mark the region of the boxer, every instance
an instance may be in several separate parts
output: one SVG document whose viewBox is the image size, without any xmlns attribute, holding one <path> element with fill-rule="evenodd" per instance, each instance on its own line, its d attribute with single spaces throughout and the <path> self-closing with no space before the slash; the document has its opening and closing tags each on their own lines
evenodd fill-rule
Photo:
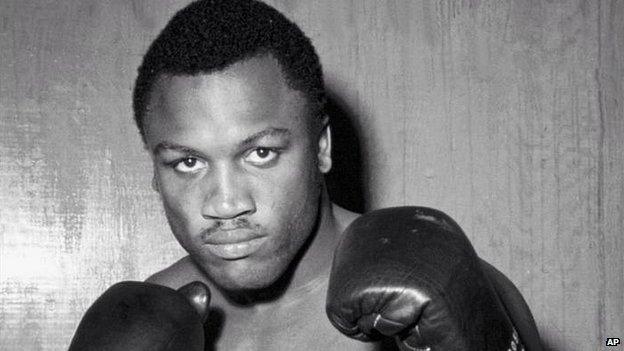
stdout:
<svg viewBox="0 0 624 351">
<path fill-rule="evenodd" d="M 321 65 L 311 42 L 298 27 L 273 8 L 254 0 L 206 0 L 192 3 L 175 15 L 150 46 L 139 68 L 133 96 L 134 117 L 143 141 L 153 160 L 153 188 L 159 193 L 172 233 L 189 255 L 148 278 L 147 282 L 177 289 L 193 281 L 205 283 L 212 292 L 211 312 L 205 327 L 207 348 L 219 350 L 392 350 L 397 346 L 392 339 L 370 337 L 367 343 L 344 336 L 341 332 L 358 336 L 351 325 L 353 314 L 346 316 L 333 312 L 331 322 L 325 314 L 327 291 L 341 304 L 329 306 L 350 306 L 355 302 L 333 292 L 329 277 L 334 253 L 344 229 L 359 216 L 334 204 L 329 198 L 323 176 L 331 170 L 331 125 L 325 110 L 325 95 Z M 469 328 L 466 323 L 454 325 L 453 333 L 464 335 L 459 347 L 471 347 L 467 331 L 501 336 L 505 345 L 513 332 L 491 293 L 485 293 L 483 305 L 491 303 L 491 311 L 482 311 L 483 315 L 505 323 L 493 334 L 486 330 L 492 324 L 480 321 Z M 407 347 L 425 345 L 413 330 L 398 346 Z M 468 289 L 470 296 L 479 296 L 488 285 L 484 282 Z M 475 265 L 468 277 L 483 277 Z M 423 294 L 444 297 L 439 291 L 423 290 Z M 396 331 L 385 327 L 378 331 L 385 335 Z M 469 310 L 455 317 L 462 318 L 473 313 Z M 433 337 L 435 342 L 444 344 L 443 338 Z M 455 280 L 453 287 L 458 288 L 463 284 Z M 375 310 L 371 316 L 385 316 Z M 446 276 L 444 283 L 454 280 Z"/>
</svg>

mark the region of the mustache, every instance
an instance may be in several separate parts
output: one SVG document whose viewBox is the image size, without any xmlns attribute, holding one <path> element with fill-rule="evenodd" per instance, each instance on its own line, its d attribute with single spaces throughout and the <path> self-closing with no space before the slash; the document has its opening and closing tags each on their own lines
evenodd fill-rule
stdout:
<svg viewBox="0 0 624 351">
<path fill-rule="evenodd" d="M 216 221 L 210 226 L 206 228 L 201 231 L 201 237 L 204 238 L 213 234 L 220 231 L 226 231 L 240 229 L 259 230 L 260 226 L 256 224 L 252 224 L 248 219 L 244 218 L 237 218 L 229 220 L 220 220 Z"/>
</svg>

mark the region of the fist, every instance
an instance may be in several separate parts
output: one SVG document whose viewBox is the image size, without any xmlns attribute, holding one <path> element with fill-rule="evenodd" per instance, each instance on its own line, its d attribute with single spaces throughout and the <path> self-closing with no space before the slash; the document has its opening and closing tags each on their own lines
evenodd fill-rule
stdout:
<svg viewBox="0 0 624 351">
<path fill-rule="evenodd" d="M 449 217 L 440 211 L 421 207 L 399 207 L 373 211 L 358 218 L 346 230 L 336 250 L 329 282 L 326 310 L 331 323 L 344 334 L 363 341 L 375 340 L 384 337 L 395 337 L 400 348 L 407 350 L 455 351 L 477 350 L 482 351 L 497 351 L 506 350 L 517 341 L 513 326 L 490 283 L 481 269 L 481 262 L 460 227 Z"/>
<path fill-rule="evenodd" d="M 68 351 L 170 351 L 179 350 L 204 351 L 204 336 L 203 323 L 207 315 L 210 292 L 203 283 L 194 282 L 182 287 L 177 291 L 167 287 L 148 283 L 127 281 L 115 284 L 100 296 L 87 311 L 80 323 Z"/>
</svg>

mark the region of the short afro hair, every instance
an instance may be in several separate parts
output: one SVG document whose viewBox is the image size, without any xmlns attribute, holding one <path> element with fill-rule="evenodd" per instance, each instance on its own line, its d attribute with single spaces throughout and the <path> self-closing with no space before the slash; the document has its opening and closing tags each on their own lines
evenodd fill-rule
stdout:
<svg viewBox="0 0 624 351">
<path fill-rule="evenodd" d="M 200 0 L 192 3 L 175 14 L 148 49 L 139 68 L 133 95 L 134 118 L 142 138 L 145 142 L 145 134 L 143 121 L 153 84 L 162 74 L 179 75 L 207 74 L 225 69 L 234 63 L 263 54 L 271 54 L 278 60 L 290 88 L 303 92 L 306 96 L 313 116 L 323 116 L 326 98 L 320 61 L 310 40 L 299 27 L 274 8 L 255 0 Z"/>
</svg>

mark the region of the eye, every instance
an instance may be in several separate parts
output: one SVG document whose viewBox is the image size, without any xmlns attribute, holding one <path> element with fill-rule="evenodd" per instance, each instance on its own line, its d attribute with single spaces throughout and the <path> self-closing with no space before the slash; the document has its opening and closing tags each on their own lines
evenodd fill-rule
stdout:
<svg viewBox="0 0 624 351">
<path fill-rule="evenodd" d="M 277 159 L 279 155 L 277 151 L 273 149 L 269 148 L 258 148 L 251 150 L 245 157 L 245 161 L 249 162 L 255 165 L 266 165 L 271 162 Z"/>
<path fill-rule="evenodd" d="M 184 173 L 193 173 L 199 171 L 207 166 L 205 162 L 194 157 L 187 157 L 174 162 L 174 169 L 179 172 Z"/>
</svg>

